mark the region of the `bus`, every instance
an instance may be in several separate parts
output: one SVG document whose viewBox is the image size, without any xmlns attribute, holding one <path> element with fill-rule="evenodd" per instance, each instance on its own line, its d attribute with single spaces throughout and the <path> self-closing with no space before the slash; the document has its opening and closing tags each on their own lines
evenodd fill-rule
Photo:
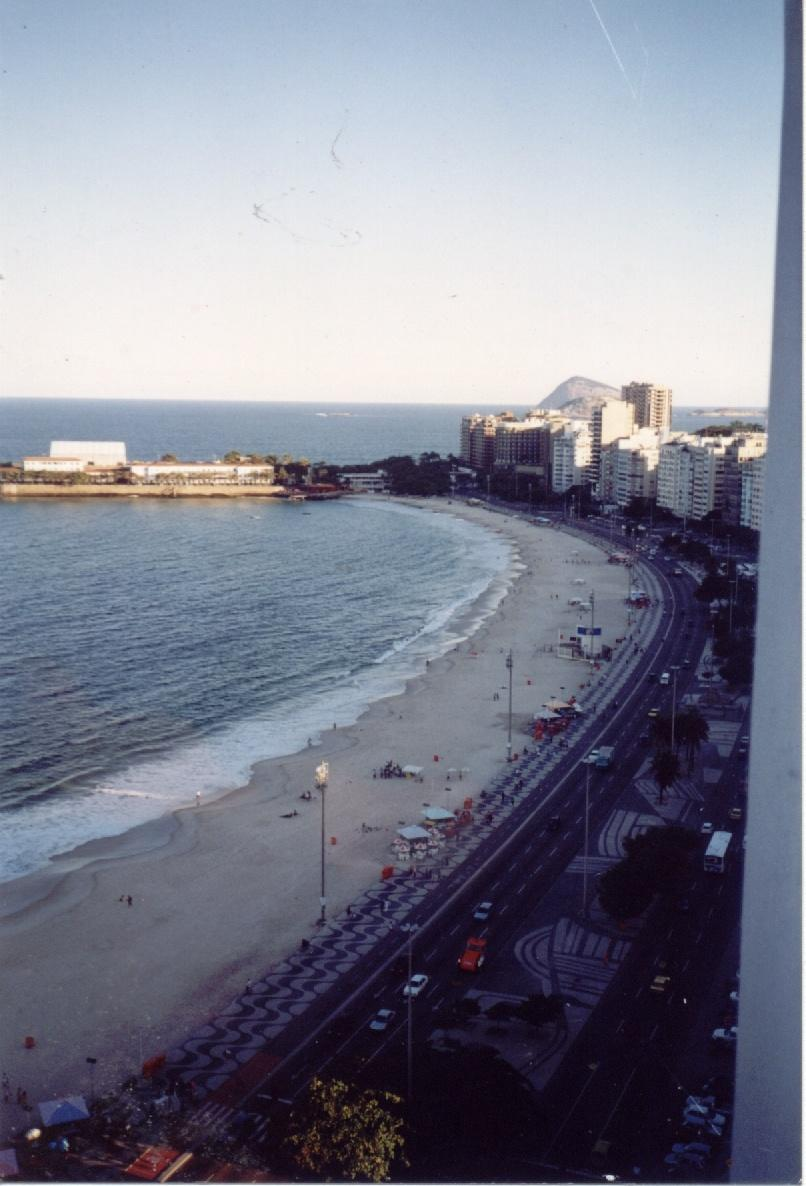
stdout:
<svg viewBox="0 0 806 1186">
<path fill-rule="evenodd" d="M 723 873 L 725 869 L 725 858 L 733 835 L 729 832 L 717 831 L 712 834 L 704 856 L 704 872 Z"/>
</svg>

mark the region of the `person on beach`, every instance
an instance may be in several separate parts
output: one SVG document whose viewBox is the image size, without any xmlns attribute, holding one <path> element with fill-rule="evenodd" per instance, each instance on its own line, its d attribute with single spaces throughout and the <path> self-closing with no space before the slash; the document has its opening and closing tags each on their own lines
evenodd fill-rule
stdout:
<svg viewBox="0 0 806 1186">
<path fill-rule="evenodd" d="M 126 900 L 129 907 L 133 906 L 133 899 L 131 895 L 127 895 L 127 896 Z"/>
<path fill-rule="evenodd" d="M 246 983 L 245 990 L 247 994 L 251 993 L 252 989 L 252 982 L 249 978 Z"/>
<path fill-rule="evenodd" d="M 197 808 L 200 807 L 201 801 L 201 792 L 197 790 L 195 795 L 196 805 Z"/>
</svg>

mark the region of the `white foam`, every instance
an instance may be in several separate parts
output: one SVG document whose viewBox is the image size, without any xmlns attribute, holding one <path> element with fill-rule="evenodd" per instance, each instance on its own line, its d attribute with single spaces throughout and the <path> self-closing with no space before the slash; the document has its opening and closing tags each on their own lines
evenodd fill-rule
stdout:
<svg viewBox="0 0 806 1186">
<path fill-rule="evenodd" d="M 120 834 L 169 810 L 194 804 L 197 791 L 207 800 L 245 784 L 256 761 L 297 753 L 332 727 L 353 724 L 372 703 L 403 691 L 408 680 L 424 670 L 425 660 L 437 658 L 471 635 L 502 600 L 520 564 L 509 541 L 487 529 L 450 515 L 434 515 L 433 522 L 442 529 L 465 537 L 473 547 L 479 576 L 448 604 L 438 608 L 427 622 L 409 638 L 396 641 L 380 658 L 355 674 L 328 675 L 328 687 L 311 696 L 296 696 L 272 705 L 270 715 L 244 720 L 175 747 L 168 753 L 137 762 L 76 794 L 75 790 L 55 799 L 43 800 L 7 817 L 0 841 L 0 880 L 8 880 L 45 865 L 56 853 L 66 853 L 89 840 Z M 397 504 L 374 504 L 384 511 L 420 515 L 423 511 Z"/>
</svg>

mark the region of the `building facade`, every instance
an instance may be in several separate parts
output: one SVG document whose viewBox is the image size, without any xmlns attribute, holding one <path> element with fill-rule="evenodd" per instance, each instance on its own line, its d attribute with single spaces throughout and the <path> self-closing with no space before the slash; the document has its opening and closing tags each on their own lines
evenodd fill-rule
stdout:
<svg viewBox="0 0 806 1186">
<path fill-rule="evenodd" d="M 622 399 L 633 408 L 636 428 L 651 428 L 663 430 L 671 429 L 672 393 L 671 389 L 644 381 L 634 381 L 622 388 Z"/>
<path fill-rule="evenodd" d="M 630 435 L 634 427 L 634 412 L 632 406 L 616 399 L 610 400 L 593 410 L 591 422 L 591 444 L 588 480 L 594 487 L 598 484 L 600 476 L 600 464 L 602 449 L 616 439 Z"/>
<path fill-rule="evenodd" d="M 552 437 L 552 490 L 556 493 L 562 493 L 585 482 L 589 470 L 591 453 L 591 433 L 587 422 L 571 421 L 559 432 Z"/>
</svg>

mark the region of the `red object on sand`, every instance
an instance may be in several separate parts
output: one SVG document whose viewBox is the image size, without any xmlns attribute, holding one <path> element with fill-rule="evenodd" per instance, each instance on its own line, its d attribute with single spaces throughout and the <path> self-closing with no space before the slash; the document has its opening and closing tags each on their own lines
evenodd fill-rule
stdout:
<svg viewBox="0 0 806 1186">
<path fill-rule="evenodd" d="M 33 1048 L 36 1044 L 35 1038 L 29 1035 L 24 1038 L 24 1047 L 28 1049 Z"/>
<path fill-rule="evenodd" d="M 388 865 L 383 867 L 381 873 L 381 881 L 386 880 L 393 876 L 394 872 L 394 867 Z"/>
</svg>

